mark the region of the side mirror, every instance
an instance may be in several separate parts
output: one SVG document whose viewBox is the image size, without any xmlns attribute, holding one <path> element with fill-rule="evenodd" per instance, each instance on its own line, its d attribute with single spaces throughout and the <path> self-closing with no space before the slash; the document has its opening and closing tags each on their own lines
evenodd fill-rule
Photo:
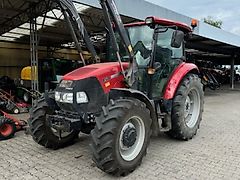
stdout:
<svg viewBox="0 0 240 180">
<path fill-rule="evenodd" d="M 184 39 L 184 33 L 181 31 L 177 30 L 173 32 L 171 42 L 171 47 L 177 48 L 181 47 L 181 45 Z"/>
</svg>

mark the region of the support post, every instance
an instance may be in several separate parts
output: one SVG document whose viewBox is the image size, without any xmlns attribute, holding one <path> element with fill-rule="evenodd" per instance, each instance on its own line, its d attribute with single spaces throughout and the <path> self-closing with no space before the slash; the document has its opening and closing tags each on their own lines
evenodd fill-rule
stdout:
<svg viewBox="0 0 240 180">
<path fill-rule="evenodd" d="M 31 62 L 31 87 L 34 92 L 39 92 L 38 72 L 38 43 L 37 26 L 36 17 L 32 16 L 32 18 L 30 20 L 30 44 Z"/>
<path fill-rule="evenodd" d="M 234 89 L 234 83 L 235 69 L 234 67 L 235 63 L 235 58 L 233 55 L 231 62 L 231 68 L 230 81 L 230 88 L 233 89 Z"/>
</svg>

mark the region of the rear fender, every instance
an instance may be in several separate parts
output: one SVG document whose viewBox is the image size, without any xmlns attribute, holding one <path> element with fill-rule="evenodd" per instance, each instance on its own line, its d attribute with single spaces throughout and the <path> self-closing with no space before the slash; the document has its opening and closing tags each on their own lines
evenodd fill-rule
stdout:
<svg viewBox="0 0 240 180">
<path fill-rule="evenodd" d="M 156 113 L 155 108 L 154 101 L 150 100 L 145 94 L 137 90 L 124 88 L 113 88 L 115 89 L 111 89 L 109 95 L 109 99 L 118 99 L 120 97 L 132 97 L 138 99 L 146 104 L 146 107 L 150 110 L 150 114 L 152 121 L 151 130 L 152 128 L 153 135 L 156 135 L 158 133 L 159 129 Z"/>
<path fill-rule="evenodd" d="M 182 62 L 176 69 L 175 69 L 169 79 L 163 95 L 163 97 L 165 100 L 169 100 L 173 98 L 178 87 L 183 78 L 189 73 L 192 73 L 199 74 L 199 72 L 198 68 L 195 64 Z"/>
</svg>

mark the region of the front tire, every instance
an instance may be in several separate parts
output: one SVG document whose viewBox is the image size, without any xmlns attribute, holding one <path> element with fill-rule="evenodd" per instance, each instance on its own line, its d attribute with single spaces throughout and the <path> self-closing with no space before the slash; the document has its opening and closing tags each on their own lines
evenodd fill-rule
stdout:
<svg viewBox="0 0 240 180">
<path fill-rule="evenodd" d="M 146 153 L 147 147 L 149 143 L 151 122 L 150 111 L 146 107 L 144 103 L 136 99 L 120 99 L 115 101 L 111 100 L 111 102 L 107 107 L 103 107 L 103 111 L 100 116 L 96 117 L 96 127 L 91 131 L 92 143 L 90 146 L 92 150 L 93 154 L 93 160 L 100 169 L 107 173 L 118 176 L 122 175 L 126 175 L 136 169 L 136 167 L 140 165 L 143 157 Z"/>
<path fill-rule="evenodd" d="M 173 100 L 172 117 L 172 128 L 167 134 L 172 137 L 178 139 L 183 140 L 187 140 L 192 139 L 194 135 L 196 135 L 197 131 L 199 128 L 202 117 L 203 109 L 203 99 L 204 97 L 203 86 L 199 77 L 195 74 L 188 74 L 183 80 L 179 86 L 175 94 L 175 96 Z"/>
<path fill-rule="evenodd" d="M 51 115 L 55 112 L 54 108 L 48 105 L 44 97 L 43 97 L 38 100 L 37 105 L 33 107 L 33 108 L 30 112 L 30 117 L 28 121 L 30 129 L 30 132 L 32 136 L 34 141 L 43 146 L 47 148 L 54 149 L 56 149 L 64 147 L 73 143 L 74 139 L 78 137 L 78 131 L 73 131 L 65 136 L 61 138 L 58 137 L 56 133 L 48 124 L 46 118 L 47 115 Z"/>
</svg>

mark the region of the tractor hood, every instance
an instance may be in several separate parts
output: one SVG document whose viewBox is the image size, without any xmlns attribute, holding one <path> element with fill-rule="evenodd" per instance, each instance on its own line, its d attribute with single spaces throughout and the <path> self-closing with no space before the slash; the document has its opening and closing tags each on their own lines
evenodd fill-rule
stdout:
<svg viewBox="0 0 240 180">
<path fill-rule="evenodd" d="M 104 63 L 94 64 L 82 67 L 71 72 L 67 74 L 63 77 L 63 80 L 74 81 L 79 81 L 90 78 L 96 78 L 99 82 L 103 89 L 105 93 L 107 93 L 113 88 L 118 88 L 125 87 L 124 80 L 123 76 L 121 72 L 121 68 L 118 62 L 113 62 L 109 63 Z M 128 68 L 128 63 L 123 63 L 124 70 Z"/>
<path fill-rule="evenodd" d="M 103 63 L 88 65 L 77 69 L 63 76 L 63 80 L 79 80 L 91 77 L 96 77 L 97 79 L 101 79 L 101 77 L 103 77 L 107 78 L 107 75 L 110 75 L 115 74 L 120 72 L 121 70 L 120 66 L 118 62 L 111 62 L 109 63 Z M 123 63 L 124 70 L 125 69 L 127 69 L 128 65 L 128 63 Z"/>
</svg>

